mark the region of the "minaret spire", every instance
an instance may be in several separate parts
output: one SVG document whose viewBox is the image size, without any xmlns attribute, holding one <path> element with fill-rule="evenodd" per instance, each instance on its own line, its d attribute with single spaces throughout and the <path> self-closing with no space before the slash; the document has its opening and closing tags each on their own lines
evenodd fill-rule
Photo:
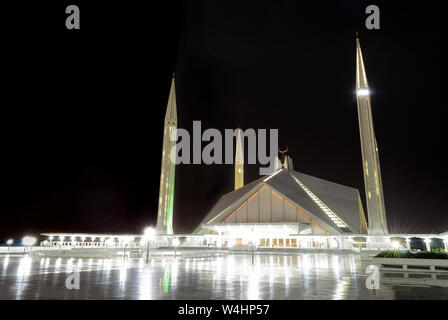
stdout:
<svg viewBox="0 0 448 320">
<path fill-rule="evenodd" d="M 366 93 L 368 93 L 368 89 L 369 89 L 363 58 L 360 45 L 359 39 L 357 36 L 356 41 L 356 62 L 357 66 L 356 83 L 356 89 L 358 93 L 360 91 L 358 90 L 367 90 Z"/>
<path fill-rule="evenodd" d="M 238 129 L 235 160 L 235 190 L 236 190 L 244 186 L 244 156 L 242 144 L 241 129 Z"/>
<path fill-rule="evenodd" d="M 364 64 L 358 35 L 356 35 L 356 85 L 358 114 L 362 153 L 367 209 L 369 223 L 368 234 L 381 235 L 388 234 L 388 231 L 383 192 L 377 143 L 375 137 L 370 98 L 370 93 Z"/>
<path fill-rule="evenodd" d="M 177 130 L 177 110 L 176 103 L 175 80 L 174 73 L 173 73 L 170 92 L 165 116 L 164 125 L 163 143 L 161 169 L 158 209 L 157 224 L 156 230 L 158 234 L 169 235 L 173 234 L 173 229 L 172 225 L 173 217 L 174 192 L 175 174 L 175 163 L 172 162 L 170 158 L 170 153 L 172 149 L 176 147 L 176 141 L 170 141 L 170 135 Z"/>
</svg>

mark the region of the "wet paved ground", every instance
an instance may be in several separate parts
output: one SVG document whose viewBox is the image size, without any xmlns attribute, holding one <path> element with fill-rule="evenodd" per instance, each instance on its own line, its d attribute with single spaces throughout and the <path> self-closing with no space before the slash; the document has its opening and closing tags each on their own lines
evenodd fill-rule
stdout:
<svg viewBox="0 0 448 320">
<path fill-rule="evenodd" d="M 0 255 L 0 299 L 448 299 L 448 288 L 402 287 L 382 287 L 374 292 L 365 288 L 366 277 L 362 269 L 359 255 L 349 254 L 304 253 L 295 255 L 255 255 L 255 265 L 251 265 L 251 255 L 233 255 L 209 258 L 154 258 L 148 266 L 141 260 L 102 259 L 32 258 L 26 256 Z M 67 290 L 65 283 L 74 270 L 80 271 L 80 290 Z"/>
</svg>

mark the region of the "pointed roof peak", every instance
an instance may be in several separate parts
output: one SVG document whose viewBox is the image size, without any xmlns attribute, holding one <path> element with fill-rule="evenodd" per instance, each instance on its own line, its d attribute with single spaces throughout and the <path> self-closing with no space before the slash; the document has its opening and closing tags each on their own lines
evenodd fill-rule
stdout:
<svg viewBox="0 0 448 320">
<path fill-rule="evenodd" d="M 356 38 L 356 89 L 357 91 L 361 89 L 368 89 L 368 84 L 364 63 L 361 48 L 359 38 Z"/>
<path fill-rule="evenodd" d="M 177 113 L 176 100 L 175 81 L 174 74 L 173 72 L 173 77 L 172 79 L 170 91 L 165 116 L 165 122 L 168 121 L 173 122 L 177 124 Z"/>
</svg>

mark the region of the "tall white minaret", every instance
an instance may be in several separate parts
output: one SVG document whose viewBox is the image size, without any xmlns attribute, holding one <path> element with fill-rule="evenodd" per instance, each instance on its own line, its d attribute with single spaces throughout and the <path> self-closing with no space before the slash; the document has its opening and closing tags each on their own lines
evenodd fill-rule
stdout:
<svg viewBox="0 0 448 320">
<path fill-rule="evenodd" d="M 388 230 L 387 223 L 382 184 L 377 142 L 374 131 L 370 98 L 370 93 L 359 40 L 356 36 L 356 85 L 358 113 L 362 153 L 364 177 L 368 218 L 368 233 L 374 235 L 383 235 L 388 234 Z"/>
<path fill-rule="evenodd" d="M 235 160 L 235 190 L 236 190 L 244 186 L 244 156 L 242 144 L 241 129 L 238 129 Z"/>
<path fill-rule="evenodd" d="M 157 226 L 156 228 L 157 234 L 165 235 L 169 235 L 173 234 L 173 225 L 172 227 L 173 217 L 174 188 L 175 180 L 175 163 L 172 162 L 170 158 L 170 153 L 172 149 L 176 147 L 176 141 L 170 141 L 170 136 L 177 128 L 177 111 L 176 104 L 175 81 L 174 73 L 173 75 L 172 82 L 165 116 L 164 125 L 163 143 L 161 169 L 158 207 Z"/>
</svg>

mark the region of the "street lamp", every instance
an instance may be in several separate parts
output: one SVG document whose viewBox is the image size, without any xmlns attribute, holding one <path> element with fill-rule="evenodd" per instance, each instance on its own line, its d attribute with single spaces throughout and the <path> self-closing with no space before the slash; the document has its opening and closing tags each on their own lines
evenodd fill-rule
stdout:
<svg viewBox="0 0 448 320">
<path fill-rule="evenodd" d="M 26 247 L 29 246 L 30 246 L 30 247 L 34 245 L 36 241 L 36 238 L 31 236 L 26 236 L 22 239 L 22 243 L 26 246 L 24 246 L 24 252 L 26 251 Z"/>
<path fill-rule="evenodd" d="M 155 236 L 155 232 L 154 228 L 150 227 L 149 227 L 145 229 L 144 234 L 144 240 L 146 244 L 147 249 L 146 262 L 148 265 L 150 261 L 150 241 L 153 240 L 154 236 Z"/>
<path fill-rule="evenodd" d="M 253 228 L 250 234 L 251 250 L 251 256 L 252 266 L 254 263 L 254 249 L 255 235 L 253 231 Z"/>
<path fill-rule="evenodd" d="M 13 239 L 8 239 L 10 240 L 6 240 L 8 241 L 6 242 L 8 246 L 8 253 L 10 251 L 10 247 L 13 243 Z"/>
<path fill-rule="evenodd" d="M 133 238 L 131 237 L 122 237 L 121 240 L 122 245 L 123 249 L 123 259 L 127 258 L 126 257 L 126 249 L 128 246 L 128 244 L 130 248 L 132 248 L 132 244 Z"/>
<path fill-rule="evenodd" d="M 176 259 L 177 252 L 176 251 L 177 247 L 180 243 L 179 239 L 178 238 L 174 238 L 173 240 L 173 244 L 175 249 L 175 256 L 174 258 Z"/>
</svg>

